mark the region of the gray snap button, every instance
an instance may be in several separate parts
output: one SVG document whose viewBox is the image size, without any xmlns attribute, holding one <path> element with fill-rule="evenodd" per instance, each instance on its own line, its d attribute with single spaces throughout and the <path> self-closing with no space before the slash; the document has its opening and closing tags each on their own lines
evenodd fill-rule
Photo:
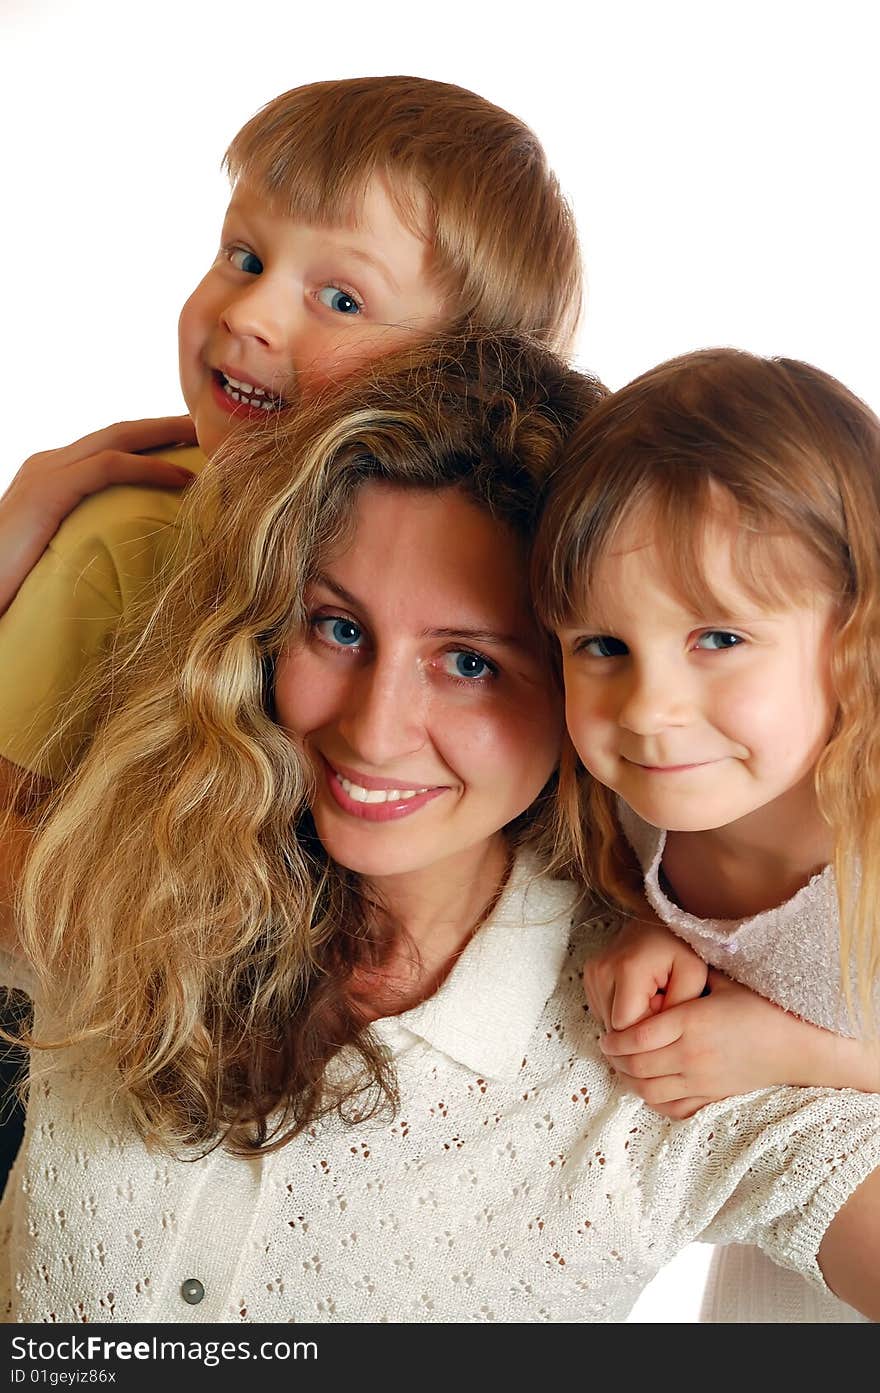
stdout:
<svg viewBox="0 0 880 1393">
<path fill-rule="evenodd" d="M 200 1303 L 204 1297 L 205 1291 L 203 1284 L 196 1278 L 188 1278 L 181 1284 L 180 1291 L 181 1295 L 184 1301 L 193 1305 Z"/>
</svg>

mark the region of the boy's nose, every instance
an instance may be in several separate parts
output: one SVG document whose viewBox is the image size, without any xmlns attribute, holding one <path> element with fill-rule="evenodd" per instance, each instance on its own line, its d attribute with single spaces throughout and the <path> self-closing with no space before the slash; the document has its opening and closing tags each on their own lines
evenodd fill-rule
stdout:
<svg viewBox="0 0 880 1393">
<path fill-rule="evenodd" d="M 235 337 L 257 340 L 262 348 L 279 353 L 290 354 L 293 346 L 304 327 L 304 312 L 296 308 L 289 290 L 286 295 L 273 288 L 267 277 L 260 277 L 253 285 L 243 288 L 226 303 L 221 315 L 222 323 L 229 333 Z"/>
</svg>

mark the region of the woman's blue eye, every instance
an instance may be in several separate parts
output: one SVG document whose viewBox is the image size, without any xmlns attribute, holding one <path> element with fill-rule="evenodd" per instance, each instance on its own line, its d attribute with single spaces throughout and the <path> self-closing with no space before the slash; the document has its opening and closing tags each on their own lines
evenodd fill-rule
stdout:
<svg viewBox="0 0 880 1393">
<path fill-rule="evenodd" d="M 577 653 L 585 653 L 592 657 L 607 658 L 623 656 L 628 652 L 626 645 L 621 640 L 608 636 L 595 636 L 579 643 L 577 647 Z"/>
<path fill-rule="evenodd" d="M 702 633 L 697 640 L 696 646 L 704 650 L 715 651 L 731 648 L 740 645 L 743 641 L 739 635 L 727 631 L 715 630 Z"/>
<path fill-rule="evenodd" d="M 493 674 L 497 671 L 485 658 L 474 652 L 466 650 L 456 650 L 445 655 L 445 669 L 448 675 L 460 678 L 477 680 Z"/>
<path fill-rule="evenodd" d="M 336 286 L 329 285 L 321 288 L 317 294 L 318 301 L 341 315 L 356 315 L 361 312 L 360 305 L 351 295 Z"/>
<path fill-rule="evenodd" d="M 315 620 L 315 627 L 325 641 L 350 648 L 356 645 L 362 637 L 362 630 L 358 625 L 349 619 L 338 617 L 323 617 Z"/>
<path fill-rule="evenodd" d="M 260 275 L 264 269 L 262 261 L 252 252 L 240 247 L 234 247 L 229 254 L 229 260 L 235 268 L 250 275 Z"/>
</svg>

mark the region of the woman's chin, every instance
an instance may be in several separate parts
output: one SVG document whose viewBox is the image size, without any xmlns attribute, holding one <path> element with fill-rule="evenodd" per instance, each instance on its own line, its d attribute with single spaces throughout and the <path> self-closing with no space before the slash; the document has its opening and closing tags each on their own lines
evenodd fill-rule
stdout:
<svg viewBox="0 0 880 1393">
<path fill-rule="evenodd" d="M 340 828 L 336 820 L 314 815 L 316 830 L 327 855 L 338 865 L 352 872 L 372 879 L 417 871 L 432 863 L 437 857 L 432 853 L 420 854 L 412 839 L 401 837 L 399 846 L 393 845 L 394 837 L 386 834 L 392 830 L 386 825 L 364 824 L 363 828 L 349 830 Z"/>
</svg>

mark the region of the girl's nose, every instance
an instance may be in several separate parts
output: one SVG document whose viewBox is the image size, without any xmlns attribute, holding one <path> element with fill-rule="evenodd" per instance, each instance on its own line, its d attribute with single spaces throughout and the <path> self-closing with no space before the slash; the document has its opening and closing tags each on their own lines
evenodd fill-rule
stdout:
<svg viewBox="0 0 880 1393">
<path fill-rule="evenodd" d="M 618 724 L 638 735 L 651 735 L 671 726 L 679 726 L 687 723 L 691 715 L 693 703 L 686 674 L 665 663 L 633 664 L 628 674 L 618 714 Z"/>
</svg>

